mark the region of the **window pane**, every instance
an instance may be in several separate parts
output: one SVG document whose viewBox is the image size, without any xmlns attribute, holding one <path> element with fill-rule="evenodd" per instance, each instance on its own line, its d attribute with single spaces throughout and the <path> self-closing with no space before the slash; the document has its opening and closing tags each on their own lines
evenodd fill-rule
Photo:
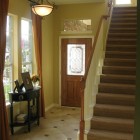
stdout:
<svg viewBox="0 0 140 140">
<path fill-rule="evenodd" d="M 116 4 L 131 4 L 131 0 L 116 0 Z"/>
<path fill-rule="evenodd" d="M 70 75 L 84 75 L 85 71 L 85 44 L 69 44 L 67 47 L 67 74 Z"/>
<path fill-rule="evenodd" d="M 26 72 L 29 71 L 27 72 L 32 73 L 32 64 L 22 64 L 22 72 Z"/>
<path fill-rule="evenodd" d="M 6 49 L 5 60 L 5 64 L 8 65 L 12 63 L 12 52 L 13 38 L 13 26 L 12 22 L 13 24 L 12 16 L 7 16 L 7 23 L 6 38 Z"/>
<path fill-rule="evenodd" d="M 8 94 L 11 90 L 12 92 L 12 80 L 13 82 L 12 75 L 12 67 L 11 66 L 7 67 L 9 66 L 5 67 L 4 71 L 3 80 L 4 85 L 5 97 L 8 102 L 9 98 Z"/>
<path fill-rule="evenodd" d="M 13 54 L 12 56 L 13 48 L 13 44 L 14 40 L 13 42 L 14 36 L 13 38 L 14 26 L 14 20 L 13 16 L 9 15 L 10 16 L 7 16 L 6 37 L 6 44 L 5 59 L 5 65 L 3 77 L 3 82 L 4 86 L 5 96 L 6 101 L 9 101 L 9 98 L 8 93 L 12 90 L 13 86 L 12 83 L 13 79 L 12 72 L 13 74 L 13 69 L 12 64 L 13 66 L 12 62 L 13 64 Z"/>
<path fill-rule="evenodd" d="M 21 22 L 21 41 L 22 57 L 22 72 L 29 71 L 31 74 L 32 72 L 32 51 L 33 45 L 32 32 L 32 28 L 31 21 L 24 19 L 22 19 Z"/>
</svg>

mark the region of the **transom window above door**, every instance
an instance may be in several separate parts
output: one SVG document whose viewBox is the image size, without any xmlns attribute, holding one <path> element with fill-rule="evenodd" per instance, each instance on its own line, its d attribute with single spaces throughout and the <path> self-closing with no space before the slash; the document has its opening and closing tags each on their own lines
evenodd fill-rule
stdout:
<svg viewBox="0 0 140 140">
<path fill-rule="evenodd" d="M 80 32 L 91 31 L 91 19 L 84 19 L 80 20 L 74 19 L 66 19 L 65 21 L 64 19 L 63 27 L 63 31 L 66 32 Z"/>
</svg>

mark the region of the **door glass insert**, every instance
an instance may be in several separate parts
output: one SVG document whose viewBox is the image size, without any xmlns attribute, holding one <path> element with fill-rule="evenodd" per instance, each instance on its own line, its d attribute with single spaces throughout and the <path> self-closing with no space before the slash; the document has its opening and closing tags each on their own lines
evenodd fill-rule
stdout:
<svg viewBox="0 0 140 140">
<path fill-rule="evenodd" d="M 84 75 L 85 71 L 85 44 L 68 44 L 67 47 L 67 75 Z"/>
</svg>

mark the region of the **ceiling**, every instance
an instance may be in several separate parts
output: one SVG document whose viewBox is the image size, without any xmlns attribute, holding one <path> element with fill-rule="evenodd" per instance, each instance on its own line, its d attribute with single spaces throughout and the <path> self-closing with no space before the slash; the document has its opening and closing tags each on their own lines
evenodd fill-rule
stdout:
<svg viewBox="0 0 140 140">
<path fill-rule="evenodd" d="M 54 2 L 56 6 L 57 5 L 69 4 L 73 4 L 84 3 L 90 3 L 99 2 L 103 2 L 106 0 L 49 0 L 50 2 Z"/>
</svg>

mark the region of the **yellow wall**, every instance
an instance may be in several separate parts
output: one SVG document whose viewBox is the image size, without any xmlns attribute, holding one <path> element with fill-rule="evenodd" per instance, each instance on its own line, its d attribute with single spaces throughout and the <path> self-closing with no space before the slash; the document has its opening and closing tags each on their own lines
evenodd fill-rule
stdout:
<svg viewBox="0 0 140 140">
<path fill-rule="evenodd" d="M 61 34 L 63 22 L 66 19 L 91 19 L 92 21 L 92 26 L 93 34 L 87 34 L 89 35 L 95 35 L 97 29 L 98 23 L 99 25 L 99 20 L 101 16 L 102 15 L 106 13 L 106 8 L 105 10 L 106 4 L 104 3 L 97 3 L 95 4 L 82 4 L 68 5 L 64 5 L 58 6 L 58 8 L 54 10 L 54 99 L 55 103 L 59 104 L 59 89 L 60 91 L 59 82 L 59 56 L 59 36 L 65 36 Z M 74 34 L 74 36 L 77 35 L 83 35 L 85 36 L 86 34 Z M 72 36 L 72 34 L 68 34 L 71 36 Z"/>
<path fill-rule="evenodd" d="M 132 5 L 135 6 L 137 5 L 137 0 L 130 0 L 132 1 Z"/>
<path fill-rule="evenodd" d="M 46 109 L 52 105 L 53 103 L 54 105 L 54 89 L 53 84 L 54 86 L 53 69 L 54 69 L 53 64 L 54 66 L 53 60 L 54 52 L 53 54 L 54 50 L 53 45 L 54 41 L 53 36 L 53 14 L 51 14 L 48 16 L 44 18 L 46 19 L 42 20 L 43 25 L 42 23 L 42 36 L 43 40 L 42 44 L 43 42 L 42 55 L 42 60 L 43 68 L 42 66 L 43 72 L 44 89 L 45 99 L 45 103 Z"/>
</svg>

